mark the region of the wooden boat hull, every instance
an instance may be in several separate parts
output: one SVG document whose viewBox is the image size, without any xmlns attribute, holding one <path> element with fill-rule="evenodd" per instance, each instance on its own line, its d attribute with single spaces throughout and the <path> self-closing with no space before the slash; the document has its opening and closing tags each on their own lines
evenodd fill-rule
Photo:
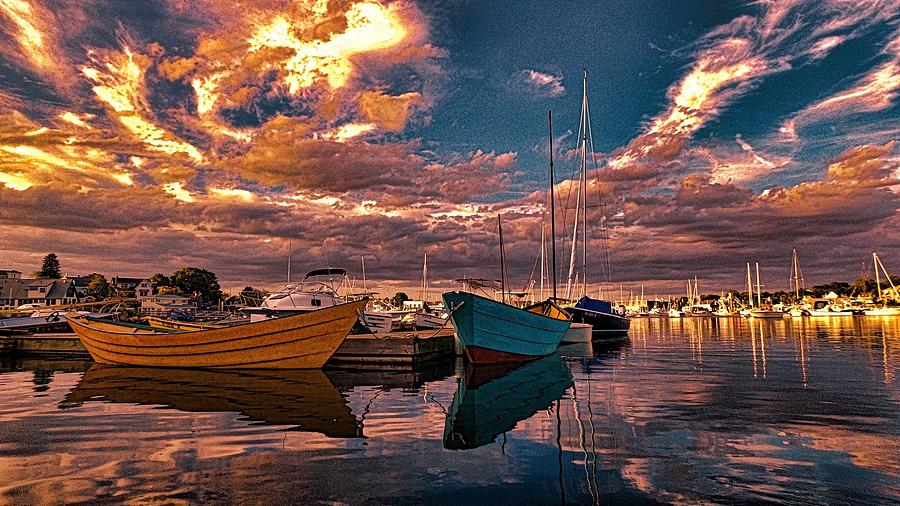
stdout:
<svg viewBox="0 0 900 506">
<path fill-rule="evenodd" d="M 518 423 L 551 406 L 553 402 L 561 398 L 572 384 L 572 375 L 561 358 L 555 354 L 523 364 L 468 365 L 461 379 L 446 418 L 443 439 L 444 447 L 451 450 L 476 448 L 494 442 L 499 434 L 512 430 Z"/>
<path fill-rule="evenodd" d="M 97 328 L 88 320 L 81 318 L 69 318 L 69 323 L 95 361 L 103 364 L 160 367 L 212 368 L 287 369 L 320 368 L 340 346 L 356 322 L 367 301 L 362 300 L 297 315 L 222 328 L 187 332 L 129 333 Z"/>
<path fill-rule="evenodd" d="M 570 325 L 570 321 L 553 318 L 505 304 L 473 294 L 465 292 L 448 292 L 443 294 L 445 306 L 450 309 L 451 317 L 465 355 L 471 363 L 490 363 L 523 361 L 550 354 L 556 350 Z"/>
<path fill-rule="evenodd" d="M 345 399 L 322 370 L 207 370 L 111 366 L 94 363 L 86 372 L 60 405 L 62 409 L 77 407 L 87 402 L 102 402 L 163 405 L 185 412 L 239 412 L 250 420 L 276 425 L 293 426 L 300 431 L 316 432 L 334 438 L 353 438 L 362 436 L 362 425 L 353 414 Z"/>
</svg>

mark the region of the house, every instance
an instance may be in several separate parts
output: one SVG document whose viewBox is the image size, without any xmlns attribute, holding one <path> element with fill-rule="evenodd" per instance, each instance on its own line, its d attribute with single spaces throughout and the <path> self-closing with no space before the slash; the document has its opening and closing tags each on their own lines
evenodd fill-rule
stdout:
<svg viewBox="0 0 900 506">
<path fill-rule="evenodd" d="M 80 301 L 88 296 L 88 286 L 91 280 L 91 276 L 78 276 L 74 277 L 66 277 L 72 281 L 75 295 Z"/>
<path fill-rule="evenodd" d="M 24 304 L 28 293 L 26 281 L 16 278 L 0 277 L 0 310 L 17 308 L 19 305 Z"/>
<path fill-rule="evenodd" d="M 73 285 L 71 280 L 47 278 L 26 279 L 18 278 L 0 278 L 0 306 L 9 309 L 14 309 L 23 304 L 32 304 L 46 306 L 72 304 L 77 302 Z"/>
<path fill-rule="evenodd" d="M 169 316 L 172 311 L 176 309 L 191 311 L 197 307 L 192 303 L 190 297 L 177 295 L 151 295 L 140 300 L 140 313 L 144 315 L 155 316 Z"/>
<path fill-rule="evenodd" d="M 153 289 L 152 284 L 149 279 L 143 278 L 117 277 L 112 277 L 111 286 L 117 291 L 119 296 L 124 297 L 133 297 L 139 300 L 153 296 Z"/>
<path fill-rule="evenodd" d="M 16 270 L 0 270 L 0 279 L 21 279 L 21 272 Z"/>
</svg>

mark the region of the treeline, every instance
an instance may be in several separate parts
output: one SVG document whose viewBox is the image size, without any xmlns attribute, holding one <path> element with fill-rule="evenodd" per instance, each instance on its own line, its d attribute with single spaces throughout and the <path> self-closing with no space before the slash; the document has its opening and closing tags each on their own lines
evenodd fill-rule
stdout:
<svg viewBox="0 0 900 506">
<path fill-rule="evenodd" d="M 169 274 L 156 273 L 148 278 L 152 285 L 154 294 L 188 296 L 206 304 L 218 304 L 221 300 L 227 304 L 244 304 L 255 301 L 260 301 L 270 294 L 266 291 L 248 286 L 233 296 L 222 291 L 215 273 L 205 269 L 194 267 L 186 267 Z M 99 301 L 111 298 L 129 297 L 134 295 L 116 287 L 112 280 L 97 272 L 88 275 L 85 296 Z M 33 272 L 32 277 L 62 279 L 60 261 L 56 253 L 49 253 L 43 259 L 41 269 Z"/>
</svg>

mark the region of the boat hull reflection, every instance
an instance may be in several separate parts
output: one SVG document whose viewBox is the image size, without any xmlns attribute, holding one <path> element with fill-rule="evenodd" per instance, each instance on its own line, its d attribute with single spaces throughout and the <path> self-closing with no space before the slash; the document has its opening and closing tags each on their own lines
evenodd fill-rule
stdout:
<svg viewBox="0 0 900 506">
<path fill-rule="evenodd" d="M 250 419 L 268 424 L 293 426 L 293 430 L 318 433 L 335 438 L 349 438 L 362 437 L 362 426 L 353 414 L 345 399 L 322 370 L 201 370 L 113 366 L 94 364 L 86 371 L 76 387 L 67 394 L 60 408 L 77 407 L 86 402 L 97 401 L 119 403 L 164 405 L 186 412 L 238 412 Z"/>
<path fill-rule="evenodd" d="M 573 382 L 571 373 L 559 355 L 554 354 L 521 365 L 503 364 L 485 366 L 469 364 L 463 374 L 446 419 L 444 434 L 444 447 L 448 449 L 471 449 L 492 443 L 498 435 L 513 429 L 519 422 L 529 418 L 539 411 L 546 409 L 555 401 L 561 398 Z"/>
</svg>

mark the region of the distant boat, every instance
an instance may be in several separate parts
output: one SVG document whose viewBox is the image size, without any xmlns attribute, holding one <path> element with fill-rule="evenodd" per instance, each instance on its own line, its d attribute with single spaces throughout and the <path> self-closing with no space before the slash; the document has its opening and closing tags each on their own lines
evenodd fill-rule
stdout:
<svg viewBox="0 0 900 506">
<path fill-rule="evenodd" d="M 288 283 L 279 291 L 271 294 L 258 306 L 242 307 L 240 311 L 250 316 L 250 321 L 255 322 L 267 319 L 317 310 L 349 302 L 348 298 L 338 294 L 338 290 L 346 281 L 347 273 L 344 269 L 334 268 L 323 268 L 309 271 L 299 283 Z M 365 311 L 360 315 L 360 322 L 370 331 L 376 333 L 391 331 L 394 317 L 388 313 Z"/>
<path fill-rule="evenodd" d="M 693 317 L 693 318 L 702 317 L 712 317 L 716 316 L 715 312 L 714 312 L 709 304 L 696 304 L 689 307 L 685 308 L 683 312 L 684 316 Z"/>
<path fill-rule="evenodd" d="M 891 288 L 891 293 L 895 299 L 900 296 L 900 292 L 894 284 L 889 273 L 880 260 L 876 252 L 873 252 L 873 266 L 875 271 L 877 294 L 877 301 L 882 305 L 879 307 L 872 307 L 864 310 L 864 314 L 868 316 L 900 316 L 900 306 L 888 306 L 885 300 L 884 294 L 881 288 L 881 282 L 880 275 L 882 271 Z"/>
<path fill-rule="evenodd" d="M 591 298 L 587 296 L 583 296 L 571 307 L 565 309 L 572 314 L 573 322 L 590 324 L 593 330 L 593 334 L 596 338 L 621 336 L 627 333 L 630 327 L 630 319 L 613 309 L 610 302 Z"/>
<path fill-rule="evenodd" d="M 293 426 L 299 431 L 320 433 L 333 438 L 351 438 L 362 437 L 362 425 L 353 414 L 345 399 L 322 370 L 247 371 L 206 370 L 108 366 L 94 363 L 59 405 L 61 409 L 73 408 L 88 402 L 104 402 L 169 406 L 182 412 L 239 412 L 250 420 L 276 425 Z"/>
<path fill-rule="evenodd" d="M 428 307 L 428 287 L 427 252 L 423 259 L 422 282 L 422 288 L 420 298 L 422 305 L 416 310 L 415 317 L 415 325 L 417 330 L 432 330 L 441 328 L 446 326 L 448 321 L 448 316 L 446 312 L 442 311 L 437 311 Z"/>
<path fill-rule="evenodd" d="M 587 162 L 589 150 L 588 138 L 591 134 L 590 116 L 587 95 L 587 70 L 583 75 L 583 89 L 579 131 L 580 135 L 579 142 L 580 159 L 578 189 L 576 200 L 566 294 L 567 299 L 574 300 L 578 289 L 578 273 L 575 266 L 579 239 L 579 225 L 581 234 L 581 296 L 574 306 L 567 306 L 565 310 L 572 315 L 573 322 L 592 325 L 594 339 L 601 339 L 609 337 L 620 337 L 629 330 L 630 322 L 623 309 L 621 313 L 613 308 L 609 301 L 591 298 L 588 294 L 587 279 L 588 237 L 588 204 Z M 604 241 L 602 252 L 608 283 L 610 271 L 608 250 Z M 593 145 L 592 138 L 589 144 Z"/>
<path fill-rule="evenodd" d="M 443 298 L 457 332 L 464 355 L 471 363 L 491 363 L 524 361 L 551 354 L 557 349 L 570 325 L 570 321 L 543 315 L 467 292 L 444 292 Z"/>
<path fill-rule="evenodd" d="M 754 308 L 749 311 L 749 316 L 753 318 L 767 318 L 780 319 L 784 317 L 786 313 L 782 311 L 778 311 L 770 309 L 758 308 Z"/>
<path fill-rule="evenodd" d="M 141 326 L 120 326 L 83 317 L 66 318 L 70 325 L 96 362 L 105 364 L 162 367 L 285 369 L 320 368 L 340 346 L 358 319 L 368 301 L 365 299 L 305 313 L 216 329 L 180 332 Z"/>
<path fill-rule="evenodd" d="M 553 402 L 561 398 L 573 383 L 571 374 L 561 358 L 555 354 L 525 364 L 516 366 L 502 365 L 483 366 L 469 365 L 463 374 L 446 417 L 443 442 L 445 448 L 453 450 L 474 449 L 494 442 L 499 435 L 515 428 L 518 423 L 551 406 Z"/>
<path fill-rule="evenodd" d="M 831 300 L 825 299 L 811 299 L 812 304 L 803 310 L 805 316 L 818 317 L 833 317 L 852 316 L 854 312 L 837 307 Z"/>
</svg>

